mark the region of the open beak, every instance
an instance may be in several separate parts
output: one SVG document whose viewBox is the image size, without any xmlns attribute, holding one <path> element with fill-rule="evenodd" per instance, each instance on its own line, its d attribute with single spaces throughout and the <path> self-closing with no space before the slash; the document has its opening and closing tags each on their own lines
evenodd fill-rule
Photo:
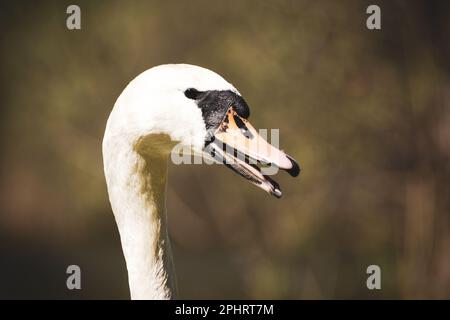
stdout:
<svg viewBox="0 0 450 320">
<path fill-rule="evenodd" d="M 300 168 L 296 161 L 282 151 L 270 144 L 263 138 L 247 120 L 241 117 L 230 107 L 223 121 L 211 136 L 205 147 L 205 151 L 209 153 L 216 161 L 223 163 L 228 167 L 259 187 L 278 198 L 282 197 L 282 193 L 279 184 L 267 175 L 276 173 L 280 169 L 287 171 L 291 176 L 296 177 L 300 173 Z"/>
</svg>

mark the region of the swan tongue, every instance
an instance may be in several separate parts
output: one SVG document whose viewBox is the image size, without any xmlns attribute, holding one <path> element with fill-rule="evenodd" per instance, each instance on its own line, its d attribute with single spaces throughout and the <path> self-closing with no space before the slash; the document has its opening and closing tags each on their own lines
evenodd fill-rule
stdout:
<svg viewBox="0 0 450 320">
<path fill-rule="evenodd" d="M 205 148 L 208 153 L 212 155 L 215 160 L 226 165 L 229 168 L 235 172 L 248 180 L 252 183 L 256 185 L 275 197 L 280 198 L 282 194 L 279 184 L 275 181 L 266 175 L 262 174 L 260 169 L 258 166 L 249 164 L 244 161 L 225 152 L 221 149 L 215 143 L 209 145 Z"/>
<path fill-rule="evenodd" d="M 248 120 L 241 117 L 231 107 L 220 125 L 216 130 L 205 147 L 205 151 L 209 153 L 216 161 L 223 163 L 229 168 L 272 195 L 278 198 L 282 197 L 282 192 L 278 183 L 268 176 L 277 173 L 280 168 L 287 171 L 291 176 L 297 177 L 301 169 L 294 159 L 272 145 L 262 138 Z"/>
</svg>

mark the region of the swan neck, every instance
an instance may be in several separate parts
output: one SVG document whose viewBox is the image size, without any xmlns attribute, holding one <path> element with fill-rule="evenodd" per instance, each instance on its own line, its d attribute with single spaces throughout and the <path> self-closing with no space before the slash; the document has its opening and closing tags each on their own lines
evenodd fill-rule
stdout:
<svg viewBox="0 0 450 320">
<path fill-rule="evenodd" d="M 165 196 L 167 180 L 167 155 L 156 153 L 150 155 L 142 155 L 132 148 L 124 148 L 125 144 L 108 149 L 108 142 L 104 143 L 105 172 L 110 200 L 118 227 L 127 267 L 130 290 L 132 299 L 173 299 L 176 289 L 171 250 L 167 228 L 167 220 L 165 202 Z"/>
</svg>

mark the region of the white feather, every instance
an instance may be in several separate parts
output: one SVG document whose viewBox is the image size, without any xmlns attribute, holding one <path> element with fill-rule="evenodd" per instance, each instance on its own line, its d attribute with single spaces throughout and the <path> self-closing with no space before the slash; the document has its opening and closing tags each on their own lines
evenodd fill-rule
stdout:
<svg viewBox="0 0 450 320">
<path fill-rule="evenodd" d="M 198 151 L 203 147 L 206 134 L 206 130 L 201 111 L 194 101 L 185 97 L 184 91 L 190 87 L 201 91 L 210 90 L 231 90 L 239 94 L 235 88 L 216 73 L 201 67 L 184 64 L 170 64 L 152 68 L 144 72 L 131 81 L 116 101 L 107 123 L 103 143 L 104 168 L 109 197 L 119 231 L 128 272 L 130 290 L 132 299 L 168 299 L 174 297 L 176 287 L 166 223 L 165 198 L 168 151 L 171 145 L 164 138 L 165 134 L 174 142 L 180 142 Z"/>
</svg>

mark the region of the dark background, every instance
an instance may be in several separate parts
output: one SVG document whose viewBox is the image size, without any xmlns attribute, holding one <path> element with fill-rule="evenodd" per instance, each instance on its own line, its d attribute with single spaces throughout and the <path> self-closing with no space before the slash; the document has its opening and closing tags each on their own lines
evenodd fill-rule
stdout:
<svg viewBox="0 0 450 320">
<path fill-rule="evenodd" d="M 142 71 L 159 64 L 181 62 L 203 66 L 219 73 L 238 88 L 252 108 L 251 122 L 258 128 L 280 128 L 281 146 L 304 166 L 300 180 L 281 174 L 278 179 L 285 193 L 279 201 L 219 166 L 169 166 L 168 207 L 170 235 L 173 243 L 180 298 L 270 298 L 274 299 L 333 298 L 450 298 L 450 65 L 450 1 L 218 1 L 196 0 L 192 1 L 3 1 L 0 8 L 1 63 L 0 160 L 0 298 L 129 298 L 127 276 L 118 235 L 108 199 L 102 169 L 101 142 L 108 114 L 125 85 Z M 70 291 L 65 288 L 67 265 L 78 264 L 82 271 L 82 291 Z M 66 7 L 78 3 L 82 13 L 82 30 L 69 32 L 66 27 Z M 369 291 L 366 287 L 366 268 L 375 263 L 382 269 L 382 291 Z M 381 6 L 382 31 L 370 31 L 365 27 L 369 3 Z"/>
</svg>

